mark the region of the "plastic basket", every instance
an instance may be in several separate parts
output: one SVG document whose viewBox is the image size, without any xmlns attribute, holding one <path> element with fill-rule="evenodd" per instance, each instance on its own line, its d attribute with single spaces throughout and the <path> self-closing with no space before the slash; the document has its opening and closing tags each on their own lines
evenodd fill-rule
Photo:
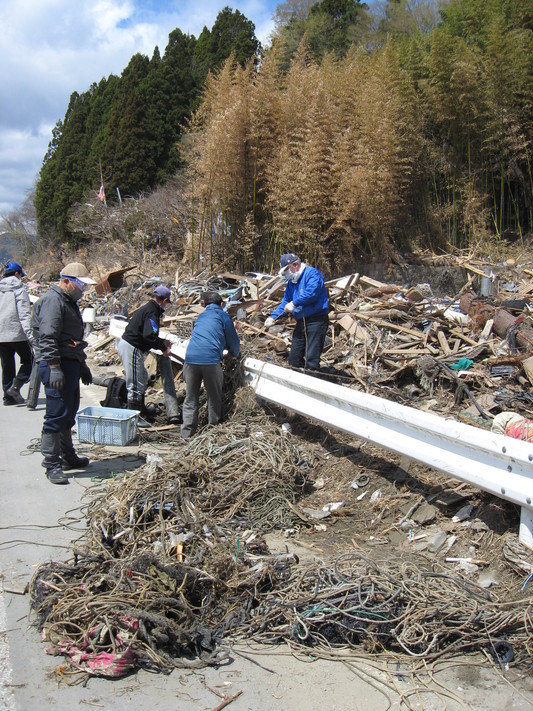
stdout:
<svg viewBox="0 0 533 711">
<path fill-rule="evenodd" d="M 138 411 L 120 409 L 95 406 L 88 406 L 79 411 L 76 416 L 77 430 L 77 437 L 80 442 L 89 442 L 97 444 L 102 444 L 124 446 L 133 440 L 137 434 Z"/>
<path fill-rule="evenodd" d="M 194 324 L 194 319 L 182 319 L 174 322 L 175 333 L 179 338 L 186 339 L 190 339 L 192 335 L 192 332 Z"/>
</svg>

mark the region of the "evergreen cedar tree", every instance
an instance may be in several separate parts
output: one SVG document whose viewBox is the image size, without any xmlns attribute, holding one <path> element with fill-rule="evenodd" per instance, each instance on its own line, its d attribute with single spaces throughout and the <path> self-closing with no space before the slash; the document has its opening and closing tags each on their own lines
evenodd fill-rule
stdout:
<svg viewBox="0 0 533 711">
<path fill-rule="evenodd" d="M 134 55 L 120 77 L 112 76 L 94 84 L 84 94 L 72 93 L 64 120 L 56 123 L 36 188 L 35 205 L 40 234 L 50 236 L 58 243 L 72 240 L 68 225 L 69 209 L 100 182 L 98 166 L 101 162 L 106 185 L 114 186 L 108 192 L 108 200 L 117 185 L 123 195 L 134 195 L 152 188 L 177 170 L 180 165 L 177 147 L 184 123 L 199 102 L 203 85 L 209 71 L 216 70 L 233 51 L 237 62 L 244 63 L 255 55 L 259 47 L 253 23 L 238 11 L 233 11 L 226 7 L 219 13 L 211 31 L 204 27 L 199 40 L 176 29 L 171 32 L 163 58 L 156 47 L 151 59 L 139 54 Z"/>
</svg>

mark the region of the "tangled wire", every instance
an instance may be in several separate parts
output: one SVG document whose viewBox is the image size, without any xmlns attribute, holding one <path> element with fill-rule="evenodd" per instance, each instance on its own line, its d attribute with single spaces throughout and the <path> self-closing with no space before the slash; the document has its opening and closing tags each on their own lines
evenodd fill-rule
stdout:
<svg viewBox="0 0 533 711">
<path fill-rule="evenodd" d="M 86 508 L 87 530 L 75 544 L 73 562 L 44 564 L 37 570 L 30 585 L 31 604 L 51 654 L 63 654 L 82 679 L 91 675 L 120 676 L 139 666 L 168 673 L 172 668 L 224 663 L 223 640 L 249 637 L 267 644 L 283 641 L 315 650 L 341 647 L 427 659 L 484 649 L 500 663 L 512 655 L 519 664 L 531 657 L 533 620 L 531 597 L 501 603 L 497 597 L 460 576 L 447 573 L 430 561 L 395 558 L 372 560 L 353 550 L 329 561 L 304 567 L 291 553 L 271 553 L 261 535 L 268 530 L 296 525 L 295 505 L 316 465 L 311 455 L 259 408 L 248 389 L 237 390 L 233 415 L 226 423 L 204 429 L 186 444 L 179 447 L 171 440 L 163 444 L 165 458 L 153 453 L 142 468 L 89 489 Z"/>
<path fill-rule="evenodd" d="M 503 639 L 522 651 L 525 660 L 532 653 L 533 607 L 530 602 L 520 601 L 501 603 L 489 592 L 458 576 L 445 572 L 429 561 L 412 561 L 395 558 L 376 562 L 353 550 L 339 556 L 327 566 L 315 566 L 302 570 L 295 570 L 282 598 L 277 591 L 266 593 L 255 610 L 251 624 L 241 632 L 253 635 L 254 639 L 272 643 L 289 638 L 299 644 L 312 647 L 357 647 L 361 645 L 371 653 L 390 650 L 429 660 L 442 656 L 475 651 L 485 648 L 497 659 Z"/>
</svg>

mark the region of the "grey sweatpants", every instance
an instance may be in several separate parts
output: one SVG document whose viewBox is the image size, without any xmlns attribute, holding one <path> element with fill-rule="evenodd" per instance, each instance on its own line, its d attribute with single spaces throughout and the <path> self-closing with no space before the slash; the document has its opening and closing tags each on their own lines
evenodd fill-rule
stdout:
<svg viewBox="0 0 533 711">
<path fill-rule="evenodd" d="M 124 369 L 126 384 L 128 401 L 140 403 L 147 387 L 148 379 L 148 373 L 144 365 L 145 355 L 140 349 L 136 348 L 126 341 L 122 339 L 118 339 L 117 344 L 117 350 L 122 361 Z"/>
<path fill-rule="evenodd" d="M 222 415 L 222 400 L 223 370 L 220 363 L 212 364 L 193 364 L 185 363 L 183 367 L 183 375 L 186 385 L 186 394 L 182 409 L 183 423 L 181 427 L 181 436 L 188 437 L 194 435 L 198 426 L 199 396 L 202 379 L 206 390 L 208 405 L 208 423 L 212 425 L 220 423 Z"/>
</svg>

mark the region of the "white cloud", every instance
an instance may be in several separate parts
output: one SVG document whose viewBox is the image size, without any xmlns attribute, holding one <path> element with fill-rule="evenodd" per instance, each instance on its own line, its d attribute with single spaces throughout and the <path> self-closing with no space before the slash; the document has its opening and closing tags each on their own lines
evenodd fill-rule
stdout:
<svg viewBox="0 0 533 711">
<path fill-rule="evenodd" d="M 2 29 L 2 41 L 0 45 L 0 165 L 0 214 L 5 214 L 20 204 L 37 178 L 51 135 L 51 130 L 58 119 L 63 119 L 71 92 L 85 92 L 92 83 L 112 74 L 119 75 L 136 52 L 151 56 L 156 44 L 163 55 L 171 31 L 177 27 L 184 32 L 198 36 L 204 26 L 211 28 L 220 10 L 228 4 L 241 12 L 256 25 L 256 36 L 265 43 L 273 27 L 271 19 L 276 7 L 275 0 L 264 2 L 257 0 L 230 3 L 207 0 L 71 0 L 19 0 L 0 4 L 0 25 Z"/>
</svg>

